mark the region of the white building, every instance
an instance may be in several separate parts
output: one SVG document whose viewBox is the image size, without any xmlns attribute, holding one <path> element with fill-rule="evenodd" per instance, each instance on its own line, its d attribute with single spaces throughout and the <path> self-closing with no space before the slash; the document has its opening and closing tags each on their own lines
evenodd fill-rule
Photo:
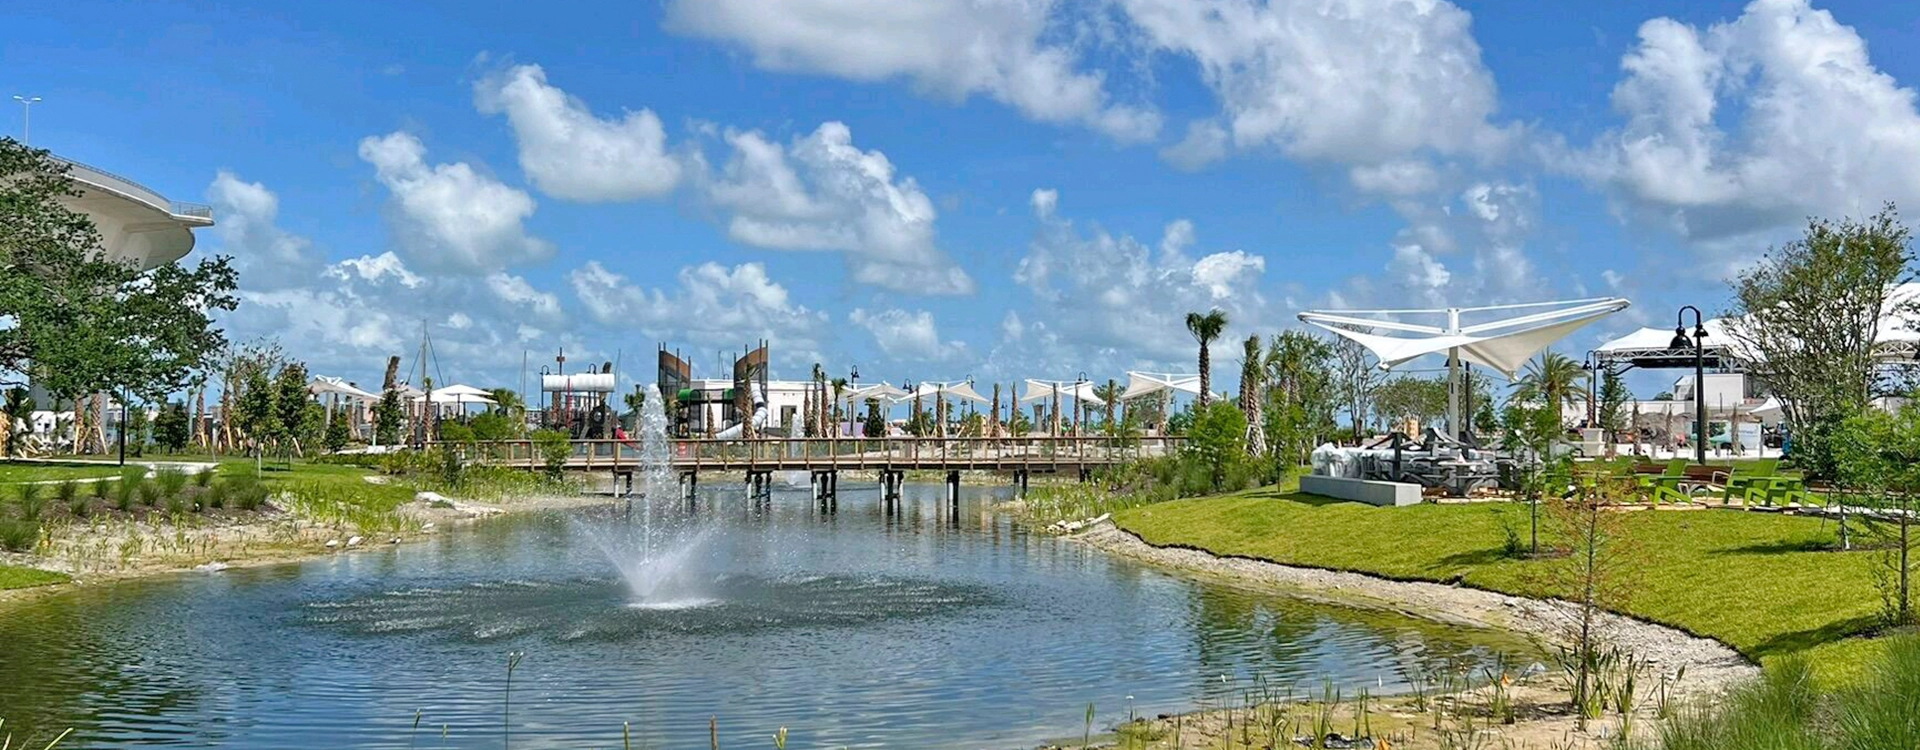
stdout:
<svg viewBox="0 0 1920 750">
<path fill-rule="evenodd" d="M 82 163 L 58 159 L 69 167 L 68 175 L 80 193 L 76 196 L 63 197 L 60 202 L 71 210 L 84 214 L 95 224 L 107 257 L 111 259 L 133 261 L 144 271 L 176 261 L 188 254 L 196 244 L 193 230 L 214 226 L 212 210 L 209 206 L 169 200 L 157 192 L 128 179 Z"/>
</svg>

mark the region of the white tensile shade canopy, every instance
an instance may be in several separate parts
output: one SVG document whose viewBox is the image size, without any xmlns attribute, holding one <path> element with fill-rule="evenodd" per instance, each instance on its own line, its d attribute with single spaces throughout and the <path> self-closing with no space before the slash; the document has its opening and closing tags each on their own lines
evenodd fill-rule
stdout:
<svg viewBox="0 0 1920 750">
<path fill-rule="evenodd" d="M 968 381 L 952 381 L 948 382 L 923 382 L 917 385 L 913 391 L 903 396 L 900 400 L 915 398 L 940 398 L 944 393 L 945 397 L 972 401 L 978 403 L 987 403 L 989 399 L 979 394 Z"/>
<path fill-rule="evenodd" d="M 1151 373 L 1128 371 L 1128 387 L 1119 398 L 1124 401 L 1169 390 L 1195 395 L 1200 394 L 1199 375 L 1193 374 Z"/>
<path fill-rule="evenodd" d="M 863 402 L 869 400 L 876 400 L 890 404 L 912 396 L 910 392 L 885 382 L 849 391 L 846 395 L 847 400 L 854 402 Z"/>
<path fill-rule="evenodd" d="M 1373 352 L 1385 370 L 1428 355 L 1446 354 L 1449 368 L 1449 432 L 1460 434 L 1458 365 L 1462 362 L 1476 363 L 1495 370 L 1511 380 L 1527 361 L 1554 343 L 1598 319 L 1627 308 L 1631 302 L 1622 298 L 1597 298 L 1579 300 L 1481 307 L 1401 310 L 1310 311 L 1298 314 L 1301 320 L 1359 343 Z M 1493 321 L 1463 325 L 1462 314 L 1513 314 Z M 1404 322 L 1407 318 L 1444 316 L 1442 326 Z"/>
<path fill-rule="evenodd" d="M 1095 384 L 1091 382 L 1063 381 L 1043 381 L 1030 379 L 1026 381 L 1026 393 L 1019 398 L 1019 402 L 1028 403 L 1051 399 L 1057 394 L 1063 398 L 1073 398 L 1091 404 L 1104 405 L 1105 402 L 1095 395 Z"/>
</svg>

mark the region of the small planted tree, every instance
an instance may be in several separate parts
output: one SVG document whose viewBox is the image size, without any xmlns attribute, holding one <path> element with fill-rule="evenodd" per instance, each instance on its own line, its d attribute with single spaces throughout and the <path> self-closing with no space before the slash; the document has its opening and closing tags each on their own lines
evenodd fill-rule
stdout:
<svg viewBox="0 0 1920 750">
<path fill-rule="evenodd" d="M 154 422 L 153 430 L 155 444 L 170 453 L 176 453 L 184 449 L 191 439 L 189 417 L 183 402 L 167 402 L 160 410 Z"/>
<path fill-rule="evenodd" d="M 558 430 L 541 430 L 533 433 L 532 439 L 540 455 L 545 471 L 550 479 L 560 479 L 565 467 L 573 452 L 569 436 L 566 432 Z"/>
<path fill-rule="evenodd" d="M 1211 400 L 1210 344 L 1222 334 L 1228 323 L 1228 318 L 1225 312 L 1216 308 L 1206 313 L 1192 312 L 1188 313 L 1185 320 L 1187 328 L 1198 344 L 1197 362 L 1200 390 L 1196 402 L 1204 407 Z"/>
<path fill-rule="evenodd" d="M 30 435 L 32 431 L 32 413 L 36 405 L 25 387 L 12 387 L 5 392 L 4 403 L 0 406 L 7 418 L 7 431 L 4 437 L 4 454 L 9 458 L 16 456 L 18 438 L 24 435 Z"/>
<path fill-rule="evenodd" d="M 1849 495 L 1874 507 L 1855 518 L 1865 519 L 1866 530 L 1879 549 L 1879 558 L 1873 569 L 1873 581 L 1882 601 L 1881 621 L 1887 628 L 1916 624 L 1911 584 L 1916 563 L 1920 561 L 1914 548 L 1920 537 L 1916 532 L 1914 514 L 1920 511 L 1920 502 L 1915 493 L 1920 491 L 1920 408 L 1909 405 L 1892 414 L 1876 409 L 1866 409 L 1843 420 L 1834 434 L 1833 453 L 1838 474 Z"/>
<path fill-rule="evenodd" d="M 1530 554 L 1539 554 L 1540 502 L 1551 493 L 1557 497 L 1556 488 L 1550 486 L 1552 477 L 1564 477 L 1570 464 L 1570 456 L 1554 456 L 1553 448 L 1562 431 L 1558 408 L 1540 404 L 1532 404 L 1515 399 L 1509 403 L 1503 415 L 1507 446 L 1517 459 L 1515 466 L 1521 496 L 1529 505 L 1530 534 L 1529 549 Z"/>
<path fill-rule="evenodd" d="M 336 452 L 346 448 L 352 438 L 351 427 L 349 423 L 349 412 L 344 408 L 334 409 L 330 418 L 326 423 L 324 441 L 325 448 L 331 452 Z"/>
<path fill-rule="evenodd" d="M 1560 662 L 1569 680 L 1578 725 L 1583 731 L 1589 719 L 1596 718 L 1604 711 L 1608 691 L 1596 682 L 1609 672 L 1612 653 L 1598 625 L 1601 613 L 1625 607 L 1640 577 L 1639 557 L 1628 532 L 1627 515 L 1615 508 L 1632 495 L 1622 479 L 1608 476 L 1593 476 L 1574 482 L 1574 491 L 1564 498 L 1552 498 L 1545 503 L 1558 557 L 1541 564 L 1532 574 L 1539 576 L 1538 586 L 1564 602 Z"/>
</svg>

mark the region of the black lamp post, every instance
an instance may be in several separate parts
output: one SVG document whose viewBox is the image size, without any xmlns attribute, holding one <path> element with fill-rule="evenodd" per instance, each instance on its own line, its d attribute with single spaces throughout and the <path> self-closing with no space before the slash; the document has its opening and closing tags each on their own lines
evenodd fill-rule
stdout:
<svg viewBox="0 0 1920 750">
<path fill-rule="evenodd" d="M 118 460 L 118 465 L 124 467 L 126 462 L 126 444 L 128 420 L 128 402 L 125 389 L 123 389 L 120 406 L 121 416 L 118 432 L 119 453 Z"/>
<path fill-rule="evenodd" d="M 1704 465 L 1706 460 L 1707 419 L 1704 394 L 1704 340 L 1707 336 L 1701 313 L 1696 307 L 1687 304 L 1677 312 L 1676 333 L 1670 345 L 1670 349 L 1683 349 L 1689 346 L 1689 339 L 1684 323 L 1686 311 L 1692 311 L 1695 320 L 1691 343 L 1695 356 L 1696 381 L 1694 388 L 1696 407 L 1695 445 L 1696 463 Z"/>
</svg>

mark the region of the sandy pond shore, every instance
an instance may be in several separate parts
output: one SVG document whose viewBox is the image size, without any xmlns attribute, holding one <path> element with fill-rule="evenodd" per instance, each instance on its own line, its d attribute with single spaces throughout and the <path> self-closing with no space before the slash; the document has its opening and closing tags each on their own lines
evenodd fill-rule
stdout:
<svg viewBox="0 0 1920 750">
<path fill-rule="evenodd" d="M 1195 575 L 1326 603 L 1390 611 L 1467 627 L 1499 629 L 1521 634 L 1550 647 L 1564 634 L 1571 609 L 1568 605 L 1437 583 L 1396 581 L 1355 573 L 1283 565 L 1256 559 L 1217 556 L 1199 549 L 1155 546 L 1103 519 L 1071 534 L 1070 538 L 1106 552 Z M 1402 739 L 1393 748 L 1457 747 L 1463 732 L 1489 744 L 1472 746 L 1524 748 L 1572 748 L 1598 746 L 1619 729 L 1616 717 L 1590 722 L 1589 732 L 1578 732 L 1558 676 L 1545 674 L 1510 689 L 1513 700 L 1527 706 L 1512 725 L 1486 720 L 1476 727 L 1470 721 L 1446 730 L 1435 720 L 1433 730 L 1422 732 L 1425 720 L 1415 715 L 1414 700 L 1405 696 L 1378 700 L 1375 709 L 1380 717 L 1375 735 L 1394 734 Z M 1601 639 L 1647 661 L 1654 675 L 1685 676 L 1670 684 L 1669 698 L 1676 703 L 1714 699 L 1733 685 L 1757 675 L 1760 669 L 1727 645 L 1664 626 L 1607 613 L 1599 622 Z M 1172 748 L 1218 746 L 1227 733 L 1237 736 L 1247 731 L 1245 712 L 1234 729 L 1231 711 L 1214 710 L 1147 720 L 1129 733 L 1131 747 Z M 1483 688 L 1440 699 L 1463 708 L 1489 698 Z M 1642 728 L 1652 721 L 1656 704 L 1650 699 L 1636 715 Z"/>
</svg>

